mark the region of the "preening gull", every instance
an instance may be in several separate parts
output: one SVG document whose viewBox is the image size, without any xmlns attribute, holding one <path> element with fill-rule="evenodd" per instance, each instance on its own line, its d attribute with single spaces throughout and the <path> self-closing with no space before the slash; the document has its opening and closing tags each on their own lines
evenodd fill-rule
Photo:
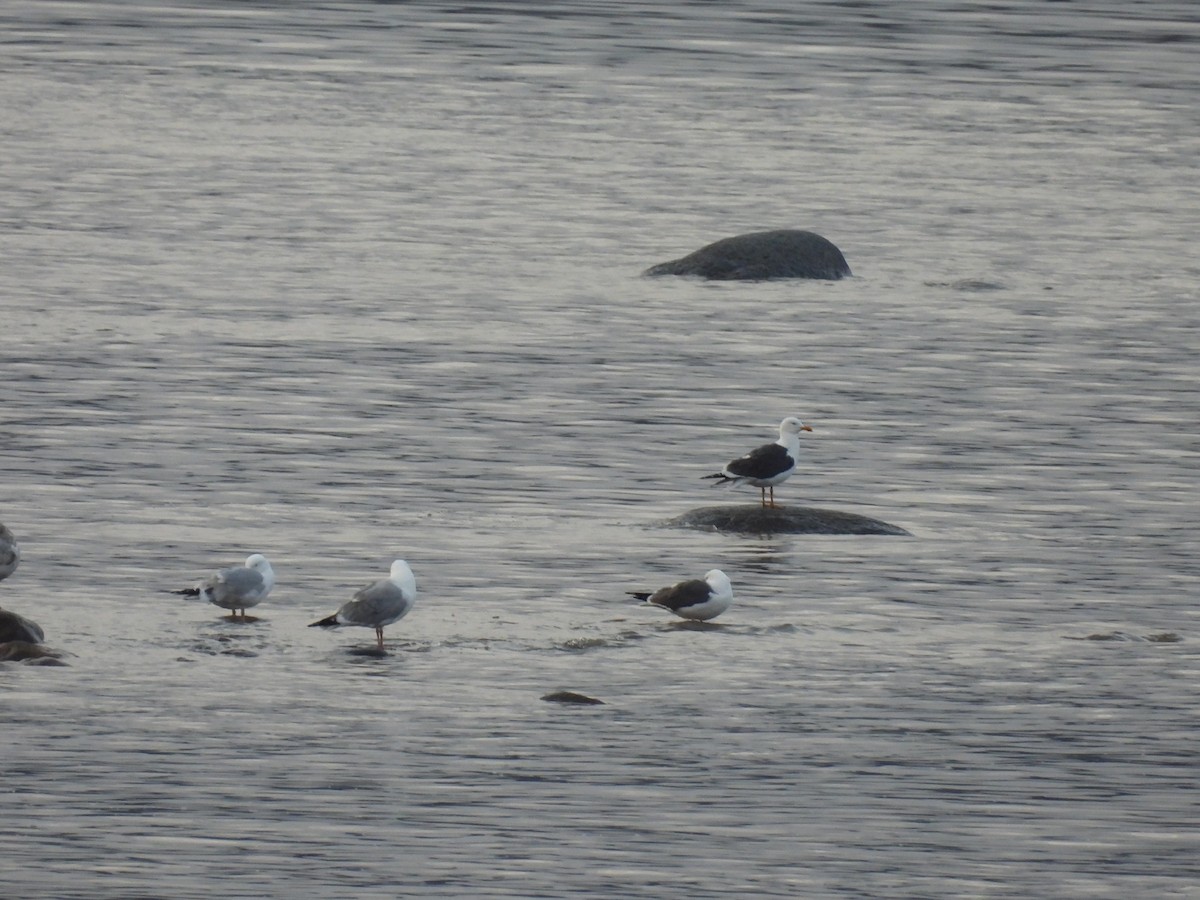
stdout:
<svg viewBox="0 0 1200 900">
<path fill-rule="evenodd" d="M 237 617 L 239 609 L 242 619 L 246 618 L 246 609 L 256 606 L 269 594 L 275 583 L 275 573 L 264 555 L 256 553 L 249 556 L 243 566 L 232 567 L 221 570 L 196 587 L 173 591 L 171 593 L 189 596 L 196 596 L 221 608 L 230 610 L 233 618 Z"/>
<path fill-rule="evenodd" d="M 728 609 L 733 600 L 732 584 L 726 574 L 717 568 L 706 572 L 703 580 L 696 579 L 684 581 L 671 586 L 662 588 L 652 593 L 644 592 L 628 592 L 633 596 L 648 603 L 671 611 L 683 618 L 696 621 L 710 620 Z"/>
<path fill-rule="evenodd" d="M 19 641 L 38 645 L 44 641 L 44 633 L 41 627 L 35 623 L 11 611 L 0 609 L 0 643 Z"/>
<path fill-rule="evenodd" d="M 736 485 L 747 483 L 760 488 L 762 507 L 774 507 L 773 488 L 787 479 L 795 470 L 799 454 L 799 435 L 801 431 L 812 432 L 812 428 L 796 417 L 788 417 L 781 421 L 779 428 L 779 438 L 776 442 L 761 446 L 726 465 L 722 472 L 701 477 L 705 479 L 720 479 L 719 485 Z M 768 505 L 767 493 L 770 489 L 770 500 Z"/>
<path fill-rule="evenodd" d="M 358 626 L 375 628 L 379 651 L 384 651 L 383 628 L 400 620 L 414 607 L 417 592 L 415 576 L 405 560 L 397 559 L 391 564 L 389 577 L 378 581 L 359 590 L 332 615 L 311 624 L 310 627 Z"/>
<path fill-rule="evenodd" d="M 16 570 L 20 560 L 20 549 L 14 535 L 7 526 L 0 524 L 0 580 L 4 580 Z"/>
</svg>

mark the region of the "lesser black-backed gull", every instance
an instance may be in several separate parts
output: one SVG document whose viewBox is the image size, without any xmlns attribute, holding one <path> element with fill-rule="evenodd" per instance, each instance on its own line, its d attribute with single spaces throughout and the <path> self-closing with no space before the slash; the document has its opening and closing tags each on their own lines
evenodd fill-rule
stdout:
<svg viewBox="0 0 1200 900">
<path fill-rule="evenodd" d="M 705 479 L 720 479 L 719 484 L 736 486 L 742 484 L 749 484 L 760 488 L 762 507 L 774 507 L 773 488 L 791 476 L 795 470 L 799 454 L 799 432 L 812 432 L 812 428 L 796 417 L 788 417 L 781 421 L 779 428 L 779 438 L 776 442 L 761 446 L 743 456 L 728 463 L 721 472 L 701 477 Z M 770 492 L 769 504 L 767 494 L 768 488 Z"/>
<path fill-rule="evenodd" d="M 733 601 L 732 585 L 726 574 L 717 568 L 706 572 L 703 580 L 698 579 L 688 580 L 652 592 L 628 592 L 633 596 L 648 603 L 671 611 L 683 618 L 696 621 L 703 621 L 714 618 L 726 610 Z"/>
</svg>

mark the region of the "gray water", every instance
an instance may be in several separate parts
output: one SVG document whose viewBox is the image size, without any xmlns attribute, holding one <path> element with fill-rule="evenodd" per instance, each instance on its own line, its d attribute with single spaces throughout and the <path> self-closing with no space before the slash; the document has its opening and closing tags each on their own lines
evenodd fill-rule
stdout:
<svg viewBox="0 0 1200 900">
<path fill-rule="evenodd" d="M 1191 3 L 276 4 L 9 3 L 0 6 L 2 370 L 0 517 L 22 540 L 23 566 L 0 587 L 0 603 L 40 622 L 67 667 L 0 664 L 0 869 L 9 897 L 1199 897 L 1197 495 L 1200 179 L 1200 24 Z M 865 514 L 908 528 L 908 537 L 722 536 L 660 525 L 702 504 L 756 502 L 757 491 L 723 493 L 699 478 L 773 435 L 787 414 L 812 423 L 799 473 L 776 491 L 779 501 Z M 733 233 L 772 227 L 811 228 L 839 244 L 856 275 L 841 282 L 721 283 L 637 277 L 641 269 Z M 398 556 L 412 563 L 421 597 L 375 658 L 370 631 L 307 629 Z M 168 593 L 258 550 L 273 560 L 280 582 L 251 624 Z M 717 567 L 733 578 L 735 606 L 700 629 L 624 597 Z M 580 690 L 605 704 L 578 708 L 541 701 L 550 690 Z"/>
</svg>

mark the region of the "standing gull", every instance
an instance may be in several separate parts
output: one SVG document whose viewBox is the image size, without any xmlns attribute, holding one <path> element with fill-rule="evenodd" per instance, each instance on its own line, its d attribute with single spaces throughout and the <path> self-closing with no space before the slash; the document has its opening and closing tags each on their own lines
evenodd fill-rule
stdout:
<svg viewBox="0 0 1200 900">
<path fill-rule="evenodd" d="M 11 611 L 0 609 L 0 643 L 15 641 L 20 641 L 32 644 L 41 644 L 44 640 L 44 633 L 41 627 L 35 623 Z"/>
<path fill-rule="evenodd" d="M 375 628 L 379 652 L 384 651 L 383 628 L 400 620 L 414 607 L 417 592 L 415 576 L 405 560 L 397 559 L 391 564 L 389 577 L 378 581 L 357 591 L 352 598 L 341 606 L 336 613 L 316 622 L 311 623 L 310 627 L 363 626 Z"/>
<path fill-rule="evenodd" d="M 722 472 L 701 477 L 705 479 L 720 479 L 718 485 L 747 483 L 760 488 L 762 506 L 774 508 L 773 488 L 791 476 L 795 470 L 799 454 L 799 432 L 812 432 L 812 428 L 795 417 L 788 417 L 781 421 L 779 428 L 779 438 L 776 442 L 764 445 L 727 464 Z M 768 505 L 767 492 L 770 488 L 770 500 Z"/>
<path fill-rule="evenodd" d="M 7 526 L 0 524 L 0 580 L 4 580 L 16 570 L 20 560 L 20 548 L 12 532 Z"/>
<path fill-rule="evenodd" d="M 661 588 L 653 593 L 643 592 L 628 592 L 633 596 L 648 603 L 671 611 L 682 618 L 697 621 L 712 619 L 728 609 L 733 600 L 732 584 L 726 574 L 717 568 L 706 572 L 703 580 L 696 579 L 684 581 L 668 587 Z"/>
<path fill-rule="evenodd" d="M 257 605 L 269 594 L 275 583 L 275 573 L 265 556 L 256 553 L 249 556 L 243 566 L 232 567 L 221 570 L 196 587 L 173 591 L 171 593 L 189 596 L 198 596 L 202 599 L 217 606 L 231 611 L 231 618 L 237 619 L 239 609 L 242 620 L 246 619 L 246 609 Z"/>
</svg>

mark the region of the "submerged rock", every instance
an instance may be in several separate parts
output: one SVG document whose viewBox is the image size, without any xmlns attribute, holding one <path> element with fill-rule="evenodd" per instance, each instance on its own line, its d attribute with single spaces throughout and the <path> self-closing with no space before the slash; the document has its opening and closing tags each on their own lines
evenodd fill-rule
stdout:
<svg viewBox="0 0 1200 900">
<path fill-rule="evenodd" d="M 757 534 L 788 533 L 838 535 L 888 535 L 911 536 L 905 529 L 879 520 L 857 514 L 811 507 L 780 506 L 764 508 L 757 504 L 740 506 L 718 506 L 697 508 L 668 521 L 668 525 L 679 527 L 719 532 Z"/>
<path fill-rule="evenodd" d="M 1181 636 L 1173 632 L 1156 633 L 1143 636 L 1135 635 L 1119 631 L 1088 634 L 1084 637 L 1067 637 L 1071 640 L 1100 641 L 1168 643 L 1175 643 L 1183 640 Z"/>
<path fill-rule="evenodd" d="M 0 642 L 0 662 L 13 661 L 26 662 L 43 665 L 66 665 L 61 659 L 61 653 L 51 649 L 42 644 L 19 640 Z"/>
<path fill-rule="evenodd" d="M 836 280 L 852 274 L 841 251 L 828 239 L 809 231 L 790 229 L 781 229 L 744 234 L 719 240 L 681 258 L 653 266 L 643 272 L 645 276 L 677 275 L 696 276 L 713 280 L 759 280 L 797 278 Z"/>
<path fill-rule="evenodd" d="M 542 701 L 581 705 L 604 705 L 604 701 L 572 691 L 555 691 L 541 697 Z"/>
</svg>

